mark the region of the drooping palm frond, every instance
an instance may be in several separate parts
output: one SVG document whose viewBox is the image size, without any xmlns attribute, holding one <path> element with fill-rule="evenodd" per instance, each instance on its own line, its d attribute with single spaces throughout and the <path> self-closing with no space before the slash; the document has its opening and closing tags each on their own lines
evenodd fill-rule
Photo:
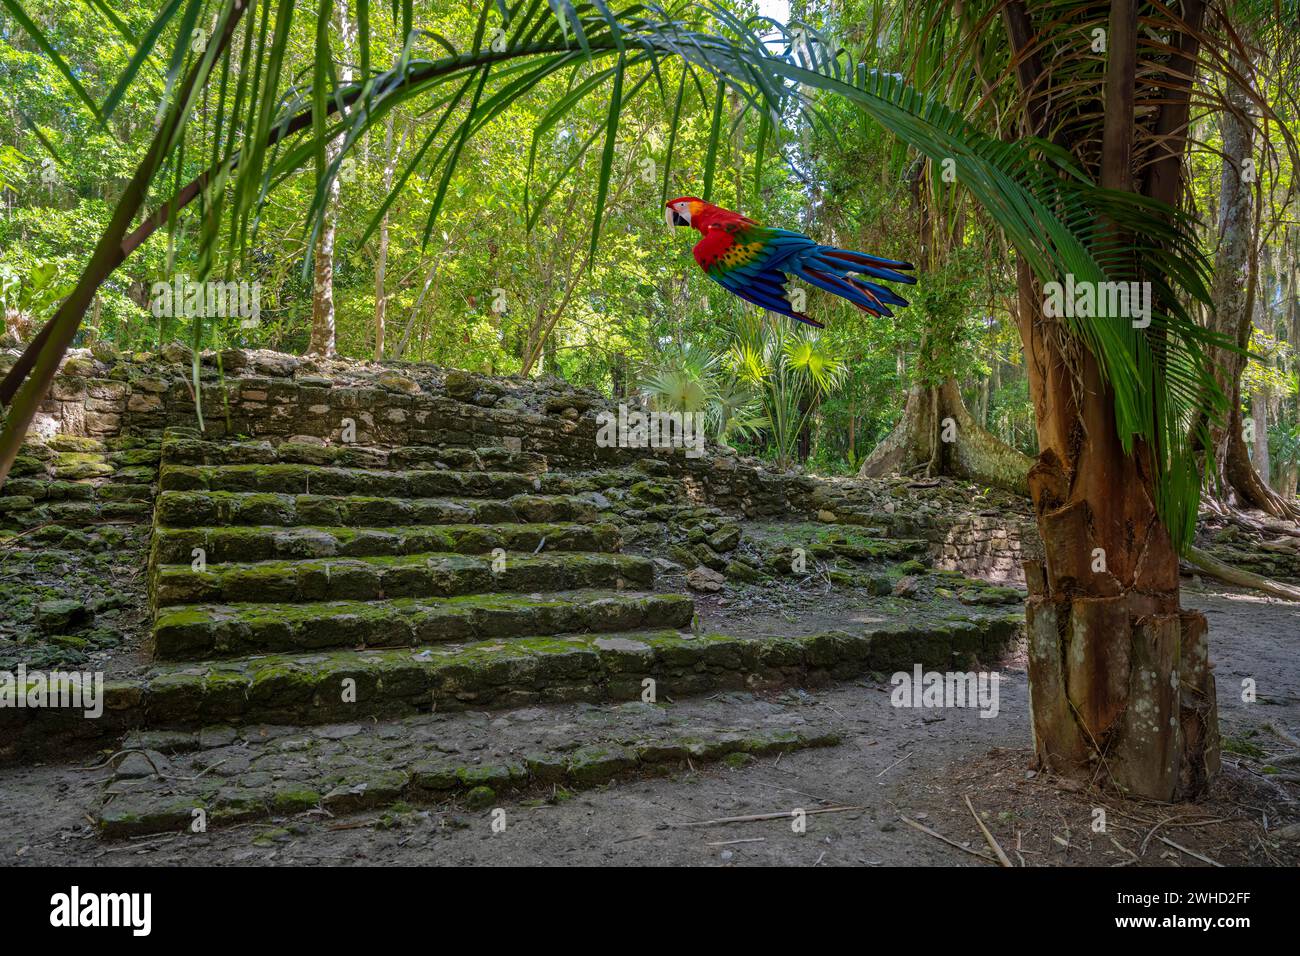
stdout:
<svg viewBox="0 0 1300 956">
<path fill-rule="evenodd" d="M 1202 339 L 1183 303 L 1205 298 L 1204 267 L 1185 219 L 1131 195 L 1106 193 L 1063 152 L 1042 138 L 1004 144 L 934 97 L 866 66 L 868 56 L 800 24 L 794 30 L 711 6 L 589 3 L 483 0 L 471 36 L 451 39 L 413 30 L 409 3 L 402 10 L 403 47 L 394 64 L 378 70 L 367 39 L 360 71 L 351 83 L 338 83 L 328 52 L 330 3 L 317 5 L 313 23 L 320 51 L 309 77 L 288 77 L 284 68 L 296 9 L 294 0 L 193 0 L 167 6 L 141 43 L 159 45 L 167 17 L 180 19 L 168 62 L 163 125 L 78 288 L 51 322 L 52 359 L 42 356 L 0 439 L 1 478 L 95 289 L 127 254 L 196 197 L 203 201 L 202 262 L 211 269 L 222 233 L 226 234 L 228 270 L 255 234 L 258 213 L 277 184 L 314 163 L 320 173 L 307 225 L 313 239 L 325 212 L 325 197 L 349 150 L 398 106 L 417 108 L 431 130 L 372 217 L 372 228 L 415 173 L 437 184 L 425 227 L 426 239 L 447 199 L 451 178 L 468 140 L 541 83 L 572 74 L 569 91 L 542 120 L 551 125 L 591 96 L 605 98 L 605 122 L 580 145 L 579 156 L 601 143 L 591 235 L 597 242 L 622 116 L 636 96 L 658 94 L 666 103 L 695 95 L 713 120 L 705 166 L 707 182 L 724 129 L 720 105 L 727 90 L 762 117 L 765 142 L 774 149 L 785 118 L 801 115 L 817 122 L 814 95 L 843 97 L 933 162 L 954 161 L 961 186 L 984 207 L 1043 283 L 1070 274 L 1087 283 L 1135 278 L 1160 283 L 1150 329 L 1136 329 L 1120 315 L 1067 323 L 1097 357 L 1115 394 L 1115 419 L 1125 440 L 1144 439 L 1156 452 L 1160 512 L 1178 544 L 1188 539 L 1199 486 L 1180 422 L 1216 398 L 1202 355 Z M 217 74 L 236 77 L 234 96 L 201 113 L 214 147 L 211 165 L 127 235 L 165 163 L 177 169 L 200 90 Z M 201 52 L 186 49 L 183 27 L 214 11 L 220 40 Z M 1143 237 L 1160 228 L 1160 240 L 1115 249 L 1100 224 L 1104 219 L 1138 226 Z M 21 363 L 0 388 L 0 400 L 9 399 L 32 365 Z M 528 215 L 533 220 L 555 189 L 542 183 Z M 372 5 L 360 4 L 359 36 L 370 37 Z M 324 146 L 337 139 L 342 143 L 332 162 L 322 162 Z M 151 58 L 147 53 L 131 58 L 127 79 Z M 437 48 L 438 56 L 417 56 L 417 42 Z M 664 161 L 666 190 L 675 138 Z M 499 26 L 505 42 L 489 40 Z M 576 159 L 560 175 L 575 173 Z M 1165 224 L 1152 226 L 1153 211 Z"/>
</svg>

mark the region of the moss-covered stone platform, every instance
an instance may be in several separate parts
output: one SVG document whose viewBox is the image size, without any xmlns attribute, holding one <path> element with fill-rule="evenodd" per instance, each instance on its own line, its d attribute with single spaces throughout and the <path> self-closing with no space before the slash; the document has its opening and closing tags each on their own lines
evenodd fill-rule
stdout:
<svg viewBox="0 0 1300 956">
<path fill-rule="evenodd" d="M 549 472 L 543 455 L 497 447 L 370 447 L 302 441 L 202 440 L 191 430 L 173 428 L 161 442 L 147 579 L 154 617 L 146 667 L 107 684 L 104 717 L 91 721 L 66 712 L 33 710 L 1 712 L 8 757 L 66 743 L 109 747 L 123 732 L 269 723 L 304 726 L 483 708 L 495 709 L 585 701 L 681 700 L 715 691 L 819 683 L 914 666 L 960 667 L 996 658 L 1019 630 L 1018 593 L 945 572 L 926 580 L 926 542 L 875 527 L 814 522 L 730 522 L 718 511 L 687 500 L 677 479 L 634 468 Z M 874 611 L 852 626 L 747 626 L 730 633 L 701 627 L 694 597 L 660 589 L 660 568 L 683 568 L 662 556 L 723 573 L 738 597 L 814 584 L 874 598 Z M 793 571 L 791 557 L 802 548 L 810 569 Z M 641 554 L 624 553 L 626 538 L 636 539 Z"/>
<path fill-rule="evenodd" d="M 126 383 L 86 386 L 122 395 L 122 410 L 80 422 L 76 382 L 64 383 L 55 400 L 60 428 L 85 428 L 94 437 L 56 434 L 27 448 L 0 499 L 0 534 L 31 545 L 20 560 L 40 576 L 14 638 L 0 630 L 0 648 L 27 665 L 72 662 L 107 674 L 103 717 L 88 719 L 69 709 L 0 709 L 0 760 L 45 759 L 57 749 L 98 750 L 105 784 L 98 820 L 107 837 L 191 829 L 198 808 L 209 827 L 452 801 L 481 807 L 509 791 L 513 800 L 550 799 L 630 774 L 671 773 L 710 760 L 746 761 L 767 753 L 837 743 L 839 729 L 779 703 L 789 687 L 825 685 L 914 668 L 969 669 L 996 661 L 1021 630 L 1020 592 L 966 577 L 949 551 L 1003 552 L 998 527 L 977 547 L 953 532 L 938 488 L 817 481 L 723 453 L 689 460 L 668 450 L 605 449 L 595 442 L 598 396 L 556 385 L 504 382 L 453 372 L 367 379 L 354 367 L 313 370 L 297 359 L 263 357 L 203 374 L 208 431 L 197 432 L 180 376 L 141 373 L 133 360 L 90 369 Z M 92 595 L 47 593 L 47 578 L 75 565 L 78 547 L 88 552 L 72 587 Z M 96 645 L 118 619 L 137 628 L 118 653 Z M 122 582 L 112 597 L 93 598 L 93 578 L 105 566 Z M 746 698 L 743 719 L 727 702 Z"/>
</svg>

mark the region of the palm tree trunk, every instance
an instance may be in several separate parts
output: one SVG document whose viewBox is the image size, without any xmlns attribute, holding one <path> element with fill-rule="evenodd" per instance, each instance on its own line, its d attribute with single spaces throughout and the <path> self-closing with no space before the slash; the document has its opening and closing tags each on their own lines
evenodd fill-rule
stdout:
<svg viewBox="0 0 1300 956">
<path fill-rule="evenodd" d="M 1214 681 L 1208 660 L 1207 627 L 1203 615 L 1180 607 L 1178 557 L 1156 512 L 1150 449 L 1139 443 L 1126 452 L 1115 423 L 1114 398 L 1093 355 L 1068 340 L 1058 324 L 1043 315 L 1043 298 L 1027 264 L 1020 260 L 1018 317 L 1041 451 L 1028 479 L 1045 560 L 1026 564 L 1028 653 L 1033 741 L 1039 765 L 1077 780 L 1112 784 L 1132 794 L 1167 801 L 1200 794 L 1219 770 L 1219 743 Z M 1131 189 L 1137 16 L 1135 0 L 1117 0 L 1111 5 L 1101 183 L 1111 188 Z M 1163 110 L 1185 109 L 1177 96 L 1169 95 Z M 1184 145 L 1164 140 L 1163 145 L 1180 156 Z M 1169 168 L 1154 179 L 1167 191 Z M 1039 78 L 1020 75 L 1032 90 Z M 1161 114 L 1156 126 L 1172 121 Z"/>
<path fill-rule="evenodd" d="M 1217 710 L 1203 615 L 1179 607 L 1178 559 L 1155 510 L 1148 450 L 1140 447 L 1126 454 L 1115 426 L 1113 399 L 1090 353 L 1073 358 L 1062 348 L 1053 323 L 1040 315 L 1042 299 L 1022 264 L 1021 331 L 1030 360 L 1027 369 L 1038 420 L 1040 455 L 1028 477 L 1045 559 L 1025 566 L 1030 595 L 1026 609 L 1032 729 L 1036 756 L 1041 766 L 1074 779 L 1112 784 L 1143 797 L 1167 801 L 1199 794 L 1219 769 Z"/>
</svg>

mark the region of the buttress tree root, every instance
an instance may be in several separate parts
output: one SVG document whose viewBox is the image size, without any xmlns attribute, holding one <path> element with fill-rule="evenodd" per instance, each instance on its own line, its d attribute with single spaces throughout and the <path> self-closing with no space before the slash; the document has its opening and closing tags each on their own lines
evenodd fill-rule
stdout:
<svg viewBox="0 0 1300 956">
<path fill-rule="evenodd" d="M 966 408 L 955 380 L 949 379 L 940 386 L 928 388 L 916 386 L 909 392 L 903 416 L 890 434 L 872 451 L 859 470 L 861 477 L 883 477 L 893 474 L 957 477 L 1028 496 L 1027 474 L 1033 460 L 1007 445 L 983 427 Z"/>
</svg>

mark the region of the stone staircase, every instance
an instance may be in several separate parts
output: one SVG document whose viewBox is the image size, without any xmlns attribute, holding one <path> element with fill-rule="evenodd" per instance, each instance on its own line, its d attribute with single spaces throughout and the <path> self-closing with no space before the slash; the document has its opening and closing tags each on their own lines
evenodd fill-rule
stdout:
<svg viewBox="0 0 1300 956">
<path fill-rule="evenodd" d="M 1018 592 L 963 577 L 972 565 L 1019 558 L 1014 527 L 1000 541 L 1002 501 L 984 500 L 989 530 L 954 524 L 949 500 L 970 490 L 785 475 L 727 453 L 690 460 L 672 449 L 605 448 L 597 440 L 601 396 L 557 382 L 511 380 L 415 365 L 395 369 L 250 351 L 200 357 L 207 432 L 195 432 L 189 357 L 167 349 L 159 357 L 79 354 L 64 363 L 33 439 L 0 495 L 0 533 L 12 546 L 0 589 L 0 651 L 29 671 L 73 664 L 104 675 L 103 713 L 90 719 L 79 707 L 0 708 L 0 763 L 60 758 L 95 764 L 103 789 L 90 811 L 108 836 L 193 831 L 196 810 L 212 824 L 387 809 L 413 801 L 481 807 L 505 790 L 549 800 L 632 773 L 691 773 L 709 760 L 739 767 L 761 755 L 832 744 L 857 732 L 795 690 L 913 669 L 962 669 L 997 659 L 1022 626 Z M 47 614 L 66 605 L 81 609 L 80 623 Z"/>
<path fill-rule="evenodd" d="M 595 786 L 627 773 L 673 773 L 712 760 L 738 760 L 838 742 L 841 732 L 815 717 L 772 710 L 769 724 L 737 724 L 719 693 L 824 683 L 921 665 L 941 669 L 995 658 L 1019 629 L 1019 613 L 996 607 L 885 615 L 853 630 L 772 634 L 702 632 L 693 597 L 656 589 L 656 560 L 624 551 L 625 530 L 642 537 L 676 520 L 688 537 L 668 550 L 758 588 L 789 564 L 790 541 L 804 541 L 813 557 L 867 563 L 864 570 L 827 572 L 831 584 L 891 600 L 902 575 L 920 567 L 926 542 L 809 525 L 753 526 L 750 566 L 713 548 L 734 549 L 740 533 L 713 531 L 717 510 L 675 498 L 676 479 L 646 477 L 656 469 L 549 470 L 545 456 L 504 447 L 335 445 L 303 440 L 204 440 L 190 428 L 168 428 L 162 439 L 147 572 L 153 620 L 148 666 L 133 677 L 108 683 L 105 721 L 78 721 L 46 711 L 20 730 L 29 742 L 53 730 L 87 741 L 118 735 L 97 815 L 106 837 L 188 829 L 198 811 L 211 825 L 451 799 L 485 806 L 498 790 Z M 538 731 L 506 733 L 520 719 Z"/>
<path fill-rule="evenodd" d="M 500 448 L 373 448 L 288 443 L 203 441 L 172 432 L 164 442 L 150 570 L 154 623 L 151 722 L 282 718 L 304 723 L 355 715 L 410 713 L 475 703 L 490 689 L 459 673 L 479 660 L 545 656 L 556 660 L 616 638 L 631 647 L 636 635 L 665 639 L 690 626 L 694 608 L 689 596 L 653 593 L 654 564 L 647 558 L 620 553 L 620 533 L 583 494 L 549 493 L 544 457 Z M 515 663 L 508 684 L 517 698 L 567 699 L 572 692 L 600 693 L 559 683 L 528 692 Z"/>
</svg>

